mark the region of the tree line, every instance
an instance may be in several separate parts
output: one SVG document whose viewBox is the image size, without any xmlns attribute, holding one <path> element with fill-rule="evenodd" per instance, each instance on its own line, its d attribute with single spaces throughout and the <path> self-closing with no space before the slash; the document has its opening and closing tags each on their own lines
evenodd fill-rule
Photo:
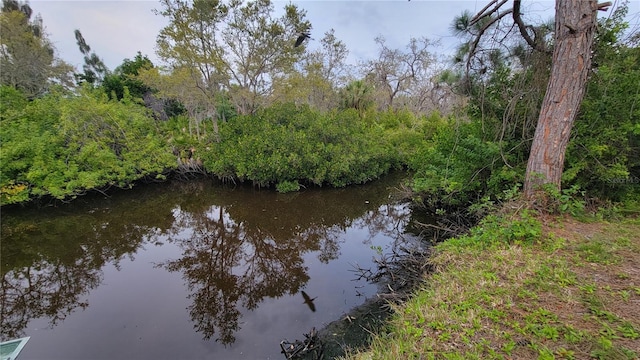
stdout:
<svg viewBox="0 0 640 360">
<path fill-rule="evenodd" d="M 626 4 L 619 5 L 609 18 L 596 20 L 596 12 L 602 7 L 594 1 L 557 0 L 556 21 L 526 25 L 517 0 L 510 9 L 502 9 L 508 1 L 491 1 L 479 14 L 464 13 L 452 21 L 452 29 L 462 44 L 452 63 L 443 62 L 433 50 L 437 44 L 427 38 L 411 38 L 405 48 L 392 48 L 382 36 L 376 37 L 377 55 L 356 65 L 347 64 L 348 49 L 331 30 L 321 36 L 317 50 L 293 44 L 298 34 L 313 29 L 303 9 L 288 3 L 279 17 L 271 1 L 162 0 L 156 13 L 169 21 L 157 36 L 157 54 L 164 64 L 160 67 L 140 52 L 110 72 L 77 29 L 74 35 L 86 63 L 80 72 L 59 59 L 43 28 L 43 19 L 18 0 L 3 0 L 0 56 L 2 164 L 0 191 L 2 204 L 19 203 L 43 197 L 68 199 L 90 190 L 130 186 L 139 180 L 165 179 L 169 174 L 206 173 L 228 181 L 250 181 L 259 186 L 273 186 L 284 192 L 311 185 L 343 186 L 372 180 L 394 168 L 407 168 L 415 172 L 411 187 L 424 202 L 468 204 L 483 198 L 498 198 L 507 190 L 524 185 L 526 195 L 561 193 L 560 185 L 617 200 L 637 193 L 637 188 L 618 180 L 636 177 L 640 168 L 638 94 L 640 73 L 637 32 L 627 30 Z M 578 73 L 566 58 L 580 58 L 580 81 L 565 81 Z M 584 41 L 576 55 L 563 53 L 565 47 L 576 50 L 575 42 Z"/>
</svg>

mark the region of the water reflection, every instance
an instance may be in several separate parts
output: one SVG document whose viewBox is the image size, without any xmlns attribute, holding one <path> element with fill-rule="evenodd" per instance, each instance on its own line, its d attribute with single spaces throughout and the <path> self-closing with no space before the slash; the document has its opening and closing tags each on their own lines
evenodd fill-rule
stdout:
<svg viewBox="0 0 640 360">
<path fill-rule="evenodd" d="M 272 193 L 262 194 L 262 201 L 256 202 L 254 193 L 241 193 L 223 192 L 213 195 L 217 206 L 211 206 L 206 203 L 192 202 L 183 207 L 174 208 L 174 224 L 168 241 L 175 243 L 182 249 L 181 259 L 167 261 L 159 265 L 170 271 L 182 273 L 190 293 L 188 297 L 192 300 L 189 310 L 195 328 L 206 340 L 217 333 L 216 340 L 224 344 L 235 342 L 235 334 L 240 328 L 239 322 L 244 309 L 252 311 L 266 298 L 278 298 L 286 294 L 297 294 L 309 279 L 303 256 L 313 251 L 321 262 L 328 263 L 339 255 L 341 236 L 346 228 L 357 222 L 359 227 L 367 228 L 370 235 L 397 229 L 398 221 L 407 221 L 392 215 L 395 206 L 383 206 L 388 198 L 388 190 L 377 193 L 370 190 L 351 196 L 351 191 L 341 190 L 332 191 L 358 199 L 337 202 L 319 191 L 300 194 L 284 195 Z M 307 295 L 304 302 L 315 312 L 315 307 Z M 192 191 L 199 192 L 192 184 Z"/>
<path fill-rule="evenodd" d="M 213 186 L 207 181 L 149 187 L 115 195 L 109 199 L 87 198 L 58 208 L 40 209 L 15 209 L 3 212 L 2 230 L 1 333 L 3 339 L 24 336 L 29 322 L 35 319 L 47 319 L 51 327 L 60 327 L 61 322 L 74 311 L 92 306 L 92 290 L 105 286 L 103 270 L 107 264 L 118 267 L 121 261 L 134 262 L 147 248 L 172 246 L 180 251 L 153 260 L 155 268 L 181 275 L 186 291 L 187 308 L 192 326 L 201 339 L 214 339 L 224 345 L 234 344 L 244 325 L 242 319 L 248 312 L 257 311 L 264 302 L 292 296 L 311 314 L 322 316 L 323 308 L 318 306 L 317 301 L 329 303 L 332 279 L 328 278 L 322 294 L 307 289 L 310 278 L 310 255 L 320 264 L 335 263 L 352 240 L 345 234 L 349 231 L 367 235 L 356 240 L 361 244 L 372 244 L 375 237 L 385 236 L 392 240 L 400 239 L 411 214 L 406 206 L 390 204 L 388 187 L 398 182 L 399 178 L 392 178 L 369 185 L 336 190 L 314 190 L 293 194 L 282 194 L 239 187 L 235 189 Z M 37 341 L 32 341 L 29 346 L 37 346 Z"/>
<path fill-rule="evenodd" d="M 239 319 L 242 313 L 241 308 L 252 311 L 266 297 L 279 297 L 286 293 L 295 293 L 309 278 L 300 253 L 308 251 L 308 244 L 298 243 L 293 241 L 277 242 L 260 228 L 247 226 L 243 223 L 232 220 L 223 207 L 217 207 L 200 213 L 190 213 L 175 209 L 175 226 L 180 230 L 188 229 L 188 233 L 168 238 L 172 242 L 176 242 L 182 250 L 182 258 L 168 261 L 162 264 L 167 270 L 181 272 L 190 292 L 188 296 L 193 302 L 189 307 L 189 312 L 194 323 L 194 328 L 206 338 L 210 338 L 218 331 L 217 339 L 225 345 L 235 341 L 234 333 L 239 329 Z"/>
<path fill-rule="evenodd" d="M 63 216 L 55 218 L 16 218 L 4 211 L 2 222 L 1 243 L 1 259 L 2 279 L 0 283 L 0 321 L 2 325 L 1 334 L 3 339 L 20 337 L 24 336 L 24 329 L 32 318 L 47 317 L 52 327 L 77 308 L 85 308 L 89 305 L 84 297 L 102 282 L 101 268 L 108 262 L 117 265 L 122 256 L 134 254 L 141 244 L 143 236 L 149 232 L 143 226 L 117 223 L 116 219 L 105 220 L 97 214 Z M 119 229 L 114 234 L 114 228 Z"/>
</svg>

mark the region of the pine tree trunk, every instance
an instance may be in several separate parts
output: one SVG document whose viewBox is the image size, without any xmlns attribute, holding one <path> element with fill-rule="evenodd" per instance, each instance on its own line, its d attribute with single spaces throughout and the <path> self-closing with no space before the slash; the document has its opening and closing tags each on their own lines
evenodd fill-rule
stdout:
<svg viewBox="0 0 640 360">
<path fill-rule="evenodd" d="M 555 39 L 551 73 L 545 96 L 542 105 L 527 166 L 524 188 L 525 197 L 531 199 L 543 184 L 553 184 L 559 191 L 567 145 L 570 138 L 570 133 L 585 92 L 586 84 L 591 67 L 591 55 L 596 25 L 597 0 L 556 0 Z"/>
</svg>

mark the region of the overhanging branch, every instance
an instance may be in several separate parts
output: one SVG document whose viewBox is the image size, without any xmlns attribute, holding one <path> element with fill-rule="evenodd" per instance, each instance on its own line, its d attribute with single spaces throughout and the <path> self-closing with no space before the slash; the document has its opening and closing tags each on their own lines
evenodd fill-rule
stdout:
<svg viewBox="0 0 640 360">
<path fill-rule="evenodd" d="M 490 2 L 471 19 L 468 26 L 472 26 L 478 22 L 482 19 L 494 13 L 509 0 L 501 0 L 499 3 L 498 0 L 493 0 Z M 486 11 L 492 4 L 496 4 L 490 11 Z"/>
<path fill-rule="evenodd" d="M 512 12 L 511 8 L 492 19 L 488 22 L 480 29 L 478 34 L 475 38 L 474 42 L 471 45 L 467 59 L 467 72 L 469 71 L 471 60 L 475 53 L 477 47 L 485 31 L 495 23 L 501 19 L 505 16 Z"/>
<path fill-rule="evenodd" d="M 602 11 L 607 11 L 610 6 L 612 6 L 612 2 L 608 1 L 606 2 L 597 4 L 597 10 Z"/>
<path fill-rule="evenodd" d="M 522 20 L 520 8 L 521 8 L 521 0 L 514 0 L 513 11 L 513 20 L 517 25 L 522 36 L 527 43 L 534 49 L 538 51 L 546 53 L 550 53 L 550 50 L 546 48 L 539 38 L 532 38 L 527 30 L 527 27 Z"/>
</svg>

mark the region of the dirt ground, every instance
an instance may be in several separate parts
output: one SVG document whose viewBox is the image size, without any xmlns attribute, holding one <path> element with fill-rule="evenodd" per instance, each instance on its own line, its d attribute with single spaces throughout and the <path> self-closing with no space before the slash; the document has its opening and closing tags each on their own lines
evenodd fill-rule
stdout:
<svg viewBox="0 0 640 360">
<path fill-rule="evenodd" d="M 550 221 L 546 223 L 542 231 L 567 240 L 567 246 L 562 251 L 564 256 L 572 259 L 572 270 L 577 276 L 577 286 L 567 287 L 566 302 L 554 296 L 548 299 L 561 321 L 580 329 L 585 329 L 594 334 L 604 331 L 606 324 L 617 325 L 617 331 L 626 324 L 631 325 L 633 329 L 640 329 L 640 226 L 633 224 L 618 225 L 602 222 L 586 223 L 567 218 L 558 223 Z M 631 339 L 620 335 L 615 343 L 640 354 L 640 338 Z M 589 355 L 591 350 L 582 348 L 582 355 Z"/>
</svg>

